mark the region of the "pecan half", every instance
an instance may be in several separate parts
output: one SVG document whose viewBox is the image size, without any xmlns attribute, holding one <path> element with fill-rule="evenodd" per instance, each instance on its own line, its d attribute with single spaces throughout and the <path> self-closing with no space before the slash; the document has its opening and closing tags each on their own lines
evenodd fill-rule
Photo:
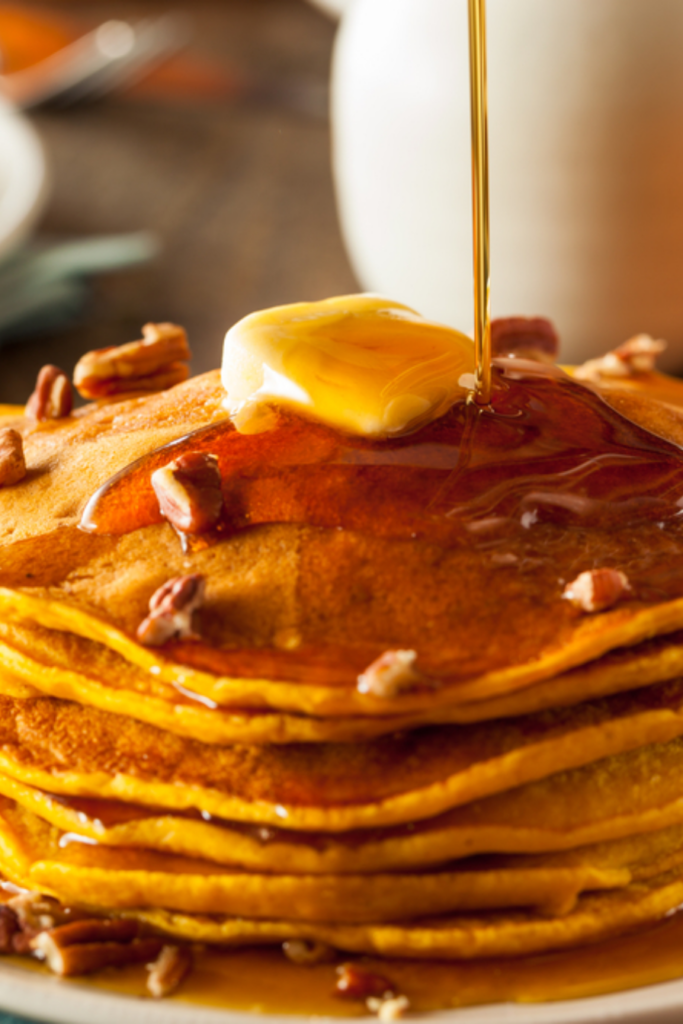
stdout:
<svg viewBox="0 0 683 1024">
<path fill-rule="evenodd" d="M 46 365 L 39 371 L 35 388 L 28 401 L 25 410 L 26 416 L 37 421 L 65 418 L 71 413 L 73 406 L 73 394 L 71 385 L 65 373 L 55 365 Z"/>
<path fill-rule="evenodd" d="M 0 433 L 0 486 L 11 485 L 23 479 L 26 474 L 26 467 L 23 448 L 23 441 L 21 435 L 16 431 L 10 428 L 1 428 Z"/>
<path fill-rule="evenodd" d="M 137 636 L 141 643 L 147 646 L 160 646 L 173 638 L 197 638 L 193 628 L 193 616 L 203 603 L 205 590 L 205 579 L 200 573 L 172 579 L 163 584 L 152 596 L 149 603 L 150 613 L 138 627 Z"/>
<path fill-rule="evenodd" d="M 591 613 L 607 610 L 615 605 L 619 601 L 631 593 L 631 587 L 628 578 L 623 572 L 610 568 L 601 568 L 583 572 L 565 587 L 562 596 L 580 610 Z"/>
<path fill-rule="evenodd" d="M 171 945 L 164 945 L 155 962 L 149 965 L 149 973 L 147 981 L 147 989 L 154 998 L 162 998 L 170 994 L 177 989 L 191 969 L 193 964 L 192 951 L 187 947 L 182 947 Z"/>
<path fill-rule="evenodd" d="M 83 397 L 91 399 L 103 398 L 132 391 L 161 391 L 187 379 L 190 373 L 187 363 L 191 355 L 185 332 L 181 327 L 168 323 L 148 323 L 142 329 L 143 339 L 118 346 L 114 346 L 86 353 L 77 363 L 74 373 L 74 385 Z"/>
<path fill-rule="evenodd" d="M 208 531 L 217 524 L 221 516 L 223 505 L 221 478 L 217 456 L 202 452 L 190 452 L 182 455 L 165 466 L 154 471 L 151 476 L 151 483 L 157 497 L 161 513 L 175 529 L 183 533 L 197 534 Z"/>
<path fill-rule="evenodd" d="M 15 951 L 13 944 L 14 937 L 20 930 L 20 926 L 17 914 L 7 905 L 0 905 L 0 954 L 7 954 Z"/>
<path fill-rule="evenodd" d="M 654 371 L 657 356 L 666 349 L 667 343 L 645 334 L 635 336 L 613 350 L 598 358 L 590 360 L 575 368 L 573 375 L 577 379 L 598 384 L 603 378 L 614 379 L 624 378 Z"/>
<path fill-rule="evenodd" d="M 311 966 L 321 963 L 330 962 L 334 960 L 336 956 L 335 950 L 325 943 L 314 940 L 294 939 L 283 942 L 283 952 L 290 961 L 300 966 Z"/>
<path fill-rule="evenodd" d="M 99 932 L 93 927 L 90 940 L 74 941 L 73 936 L 63 934 L 73 926 L 67 925 L 39 933 L 31 942 L 31 948 L 39 957 L 44 958 L 51 971 L 61 976 L 71 976 L 92 973 L 106 967 L 148 962 L 158 955 L 163 945 L 162 940 L 153 938 L 145 939 L 138 938 L 116 941 L 116 929 L 103 926 L 119 924 L 117 921 L 100 921 L 101 928 Z"/>
<path fill-rule="evenodd" d="M 417 656 L 415 650 L 391 650 L 385 652 L 370 665 L 363 673 L 358 676 L 357 685 L 358 692 L 368 693 L 381 698 L 392 698 L 417 686 L 427 681 L 414 667 Z"/>
<path fill-rule="evenodd" d="M 356 999 L 364 1001 L 371 997 L 378 998 L 391 998 L 394 994 L 394 984 L 384 976 L 369 971 L 353 963 L 346 963 L 337 968 L 338 977 L 333 994 L 342 998 Z"/>
<path fill-rule="evenodd" d="M 553 362 L 557 357 L 559 349 L 559 339 L 554 326 L 550 321 L 544 318 L 507 317 L 491 320 L 491 349 L 494 356 L 514 355 L 519 357 L 546 362 Z"/>
<path fill-rule="evenodd" d="M 47 930 L 53 937 L 61 949 L 78 944 L 89 944 L 95 942 L 128 942 L 139 936 L 140 928 L 139 923 L 132 919 L 83 918 L 78 920 L 60 925 Z"/>
<path fill-rule="evenodd" d="M 410 1008 L 410 1004 L 408 998 L 404 995 L 386 998 L 369 997 L 366 1001 L 367 1008 L 378 1016 L 379 1020 L 383 1022 L 392 1022 L 401 1018 L 407 1013 Z"/>
</svg>

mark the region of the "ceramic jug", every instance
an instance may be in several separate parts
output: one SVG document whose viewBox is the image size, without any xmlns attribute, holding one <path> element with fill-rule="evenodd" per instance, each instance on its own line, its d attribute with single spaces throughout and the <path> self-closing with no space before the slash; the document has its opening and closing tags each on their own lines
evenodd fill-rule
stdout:
<svg viewBox="0 0 683 1024">
<path fill-rule="evenodd" d="M 679 0 L 488 0 L 488 38 L 492 301 L 492 315 L 543 315 L 554 319 L 562 338 L 564 360 L 578 362 L 643 331 L 669 340 L 668 366 L 683 366 L 683 2 Z M 333 162 L 339 211 L 347 247 L 361 286 L 410 304 L 425 315 L 470 331 L 472 318 L 470 130 L 466 0 L 352 0 L 345 7 L 336 42 L 333 66 Z"/>
</svg>

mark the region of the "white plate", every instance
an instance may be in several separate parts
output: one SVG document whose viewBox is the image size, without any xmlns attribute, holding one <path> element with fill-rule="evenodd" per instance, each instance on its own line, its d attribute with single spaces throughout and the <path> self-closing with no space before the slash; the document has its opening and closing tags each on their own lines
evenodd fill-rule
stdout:
<svg viewBox="0 0 683 1024">
<path fill-rule="evenodd" d="M 28 235 L 42 209 L 47 192 L 47 178 L 45 158 L 41 145 L 35 132 L 25 117 L 0 96 L 0 260 L 4 257 Z"/>
<path fill-rule="evenodd" d="M 36 973 L 11 964 L 0 964 L 0 1009 L 56 1024 L 187 1024 L 255 1024 L 255 1016 L 246 1012 L 212 1010 L 177 1001 L 157 1001 L 122 996 Z M 683 1019 L 683 981 L 676 981 L 609 996 L 548 1004 L 502 1004 L 409 1017 L 408 1021 L 426 1020 L 433 1024 L 680 1024 Z M 292 1024 L 293 1017 L 270 1015 L 268 1024 Z"/>
</svg>

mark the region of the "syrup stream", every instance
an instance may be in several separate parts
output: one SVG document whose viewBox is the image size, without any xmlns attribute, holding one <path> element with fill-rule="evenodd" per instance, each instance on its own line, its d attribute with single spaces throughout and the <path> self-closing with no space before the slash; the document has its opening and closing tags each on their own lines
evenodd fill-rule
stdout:
<svg viewBox="0 0 683 1024">
<path fill-rule="evenodd" d="M 485 0 L 468 0 L 470 70 L 473 227 L 474 309 L 474 330 L 476 361 L 475 392 L 474 397 L 479 405 L 489 404 L 491 389 L 490 275 L 489 260 L 489 206 L 486 49 L 486 25 Z"/>
</svg>

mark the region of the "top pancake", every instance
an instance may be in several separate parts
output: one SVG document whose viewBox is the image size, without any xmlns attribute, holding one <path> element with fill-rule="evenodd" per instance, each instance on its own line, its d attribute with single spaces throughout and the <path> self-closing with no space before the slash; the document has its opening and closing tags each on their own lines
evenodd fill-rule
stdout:
<svg viewBox="0 0 683 1024">
<path fill-rule="evenodd" d="M 116 650 L 131 662 L 228 706 L 254 706 L 253 693 L 264 692 L 257 706 L 303 710 L 317 715 L 383 714 L 470 702 L 513 691 L 598 657 L 617 646 L 636 643 L 683 626 L 683 530 L 669 508 L 635 516 L 622 525 L 610 514 L 603 522 L 540 520 L 512 532 L 499 529 L 490 544 L 462 530 L 439 536 L 429 532 L 415 538 L 377 528 L 355 508 L 336 508 L 344 523 L 333 526 L 290 504 L 274 510 L 283 519 L 239 529 L 206 549 L 184 554 L 171 526 L 153 520 L 123 534 L 87 534 L 77 527 L 88 498 L 115 472 L 164 443 L 224 418 L 218 374 L 207 374 L 159 395 L 86 408 L 70 419 L 34 426 L 9 412 L 3 421 L 23 430 L 29 474 L 24 481 L 0 492 L 2 613 L 21 621 L 35 615 L 37 597 L 45 611 L 41 624 L 88 637 Z M 202 641 L 169 645 L 159 653 L 142 649 L 134 637 L 151 595 L 168 577 L 199 571 L 207 577 L 207 602 L 202 614 Z M 648 456 L 648 436 L 641 430 L 639 462 L 645 474 L 667 458 L 672 483 L 663 498 L 674 508 L 676 474 L 683 471 L 683 414 L 669 405 L 633 393 L 624 398 L 630 419 L 673 443 Z M 381 651 L 398 647 L 417 650 L 420 668 L 438 682 L 389 700 L 356 691 L 356 676 Z M 584 570 L 603 564 L 625 570 L 633 584 L 633 598 L 597 615 L 582 614 L 561 598 L 564 585 Z M 394 464 L 387 494 L 374 488 L 369 497 L 390 501 L 400 501 L 403 475 Z M 442 502 L 455 478 L 435 472 L 422 485 L 437 488 Z M 249 481 L 265 480 L 271 471 L 265 461 L 249 470 Z M 412 444 L 432 444 L 422 430 Z M 407 476 L 406 507 L 415 497 Z M 247 470 L 235 470 L 230 485 Z"/>
</svg>

